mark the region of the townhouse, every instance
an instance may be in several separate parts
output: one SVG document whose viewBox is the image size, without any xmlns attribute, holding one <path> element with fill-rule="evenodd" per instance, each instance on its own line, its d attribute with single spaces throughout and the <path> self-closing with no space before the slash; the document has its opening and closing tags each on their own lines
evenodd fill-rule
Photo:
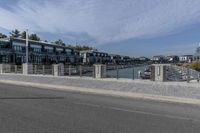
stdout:
<svg viewBox="0 0 200 133">
<path fill-rule="evenodd" d="M 28 41 L 29 59 L 29 63 L 38 64 L 44 64 L 63 63 L 75 63 L 75 61 L 79 60 L 79 55 L 77 58 L 76 53 L 73 49 L 65 46 L 60 46 L 53 43 L 50 43 L 42 41 L 36 41 L 30 40 Z M 8 38 L 4 39 L 0 39 L 0 63 L 6 63 L 21 64 L 25 62 L 26 46 L 26 41 L 25 39 L 15 38 Z"/>
</svg>

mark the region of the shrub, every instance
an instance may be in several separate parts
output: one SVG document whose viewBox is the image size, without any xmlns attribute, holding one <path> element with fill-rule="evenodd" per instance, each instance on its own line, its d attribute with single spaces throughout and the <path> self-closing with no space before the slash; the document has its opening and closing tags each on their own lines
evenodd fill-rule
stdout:
<svg viewBox="0 0 200 133">
<path fill-rule="evenodd" d="M 190 69 L 191 68 L 195 70 L 200 71 L 200 62 L 196 62 L 198 63 L 193 63 L 190 65 Z"/>
</svg>

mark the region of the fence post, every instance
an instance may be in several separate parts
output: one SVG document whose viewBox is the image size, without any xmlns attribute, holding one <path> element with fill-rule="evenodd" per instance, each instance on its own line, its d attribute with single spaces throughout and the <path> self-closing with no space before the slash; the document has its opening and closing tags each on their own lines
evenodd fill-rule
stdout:
<svg viewBox="0 0 200 133">
<path fill-rule="evenodd" d="M 134 81 L 134 65 L 132 68 L 132 78 Z"/>
<path fill-rule="evenodd" d="M 94 78 L 105 78 L 106 76 L 106 65 L 100 64 L 94 64 Z"/>
<path fill-rule="evenodd" d="M 69 76 L 71 76 L 71 65 L 69 65 Z"/>
<path fill-rule="evenodd" d="M 54 76 L 58 76 L 59 75 L 58 70 L 58 64 L 53 64 L 53 74 Z"/>
<path fill-rule="evenodd" d="M 152 64 L 151 69 L 151 80 L 154 81 L 164 82 L 167 81 L 167 75 L 168 77 L 167 72 L 167 67 L 169 67 L 169 64 Z"/>
<path fill-rule="evenodd" d="M 82 77 L 82 65 L 80 65 L 80 70 L 79 68 L 80 72 L 80 77 Z"/>
<path fill-rule="evenodd" d="M 119 79 L 119 73 L 118 66 L 116 66 L 116 70 L 117 74 L 116 77 L 117 75 L 117 79 Z"/>
<path fill-rule="evenodd" d="M 59 69 L 58 73 L 59 71 L 59 76 L 64 76 L 64 64 L 60 63 L 59 65 L 58 63 L 58 71 Z"/>
<path fill-rule="evenodd" d="M 28 75 L 28 64 L 27 63 L 23 63 L 22 65 L 23 69 L 22 67 L 23 71 L 23 75 Z"/>
<path fill-rule="evenodd" d="M 4 73 L 3 72 L 3 64 L 0 64 L 0 74 Z"/>
<path fill-rule="evenodd" d="M 93 70 L 92 74 L 94 75 L 92 75 L 94 79 L 95 77 L 95 66 L 93 64 Z"/>
<path fill-rule="evenodd" d="M 33 74 L 37 74 L 37 65 L 34 65 L 34 69 Z"/>
<path fill-rule="evenodd" d="M 190 68 L 187 68 L 187 82 L 188 84 L 190 80 L 189 69 Z"/>
<path fill-rule="evenodd" d="M 43 64 L 42 68 L 42 72 L 44 76 L 45 74 L 45 66 Z"/>
<path fill-rule="evenodd" d="M 15 65 L 15 73 L 17 73 L 17 65 Z"/>
</svg>

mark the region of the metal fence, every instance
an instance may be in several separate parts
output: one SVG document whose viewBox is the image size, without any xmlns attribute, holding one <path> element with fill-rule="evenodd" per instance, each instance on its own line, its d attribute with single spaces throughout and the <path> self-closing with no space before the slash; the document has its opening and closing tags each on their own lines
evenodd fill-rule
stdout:
<svg viewBox="0 0 200 133">
<path fill-rule="evenodd" d="M 94 66 L 81 66 L 82 72 L 82 76 L 85 77 L 94 77 L 94 74 L 95 70 Z"/>
<path fill-rule="evenodd" d="M 53 66 L 51 65 L 28 65 L 28 74 L 44 75 L 53 75 Z"/>
<path fill-rule="evenodd" d="M 78 76 L 83 77 L 81 76 L 86 77 L 94 77 L 94 66 L 86 66 L 78 65 L 80 66 L 65 65 L 64 68 L 64 76 Z"/>
<path fill-rule="evenodd" d="M 81 76 L 81 71 L 80 66 L 72 66 L 68 65 L 70 66 L 64 66 L 64 75 L 67 76 Z"/>
<path fill-rule="evenodd" d="M 56 70 L 54 65 L 36 65 L 30 64 L 32 65 L 28 65 L 28 74 L 39 75 L 55 75 L 55 71 L 58 71 L 56 76 L 66 76 L 87 77 L 95 77 L 95 70 L 94 66 L 86 66 L 81 65 L 77 66 L 69 65 L 57 65 L 57 66 Z M 145 73 L 145 71 L 149 69 L 148 65 L 120 65 L 107 65 L 106 68 L 106 78 L 114 78 L 118 79 L 122 78 L 131 79 L 146 79 L 141 75 Z M 195 80 L 199 81 L 200 77 L 200 72 L 185 67 L 181 67 L 174 65 L 169 65 L 171 66 L 167 66 L 167 72 L 166 70 L 168 82 L 169 81 L 186 81 Z M 21 74 L 23 73 L 23 69 L 22 65 L 2 64 L 2 73 L 12 73 Z"/>
<path fill-rule="evenodd" d="M 117 65 L 113 66 L 107 66 L 106 69 L 107 78 L 115 78 L 120 79 L 118 78 L 134 79 L 140 79 L 142 78 L 142 74 L 148 69 L 149 69 L 149 66 L 145 65 L 130 65 L 126 66 L 122 65 Z"/>
<path fill-rule="evenodd" d="M 199 82 L 200 76 L 200 72 L 197 71 L 189 68 L 179 66 L 173 65 L 169 66 L 167 68 L 167 77 L 169 81 L 187 81 L 189 82 L 191 80 L 198 80 Z"/>
<path fill-rule="evenodd" d="M 6 64 L 2 64 L 2 73 L 11 73 L 22 74 L 22 65 L 16 65 Z"/>
</svg>

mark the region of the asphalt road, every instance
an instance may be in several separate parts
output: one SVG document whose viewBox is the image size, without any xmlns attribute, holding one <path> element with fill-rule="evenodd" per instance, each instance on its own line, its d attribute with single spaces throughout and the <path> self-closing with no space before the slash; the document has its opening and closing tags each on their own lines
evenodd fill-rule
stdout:
<svg viewBox="0 0 200 133">
<path fill-rule="evenodd" d="M 0 84 L 0 133 L 200 133 L 200 106 L 159 102 L 136 99 L 120 98 L 96 95 L 50 90 L 46 90 L 35 88 Z"/>
</svg>

